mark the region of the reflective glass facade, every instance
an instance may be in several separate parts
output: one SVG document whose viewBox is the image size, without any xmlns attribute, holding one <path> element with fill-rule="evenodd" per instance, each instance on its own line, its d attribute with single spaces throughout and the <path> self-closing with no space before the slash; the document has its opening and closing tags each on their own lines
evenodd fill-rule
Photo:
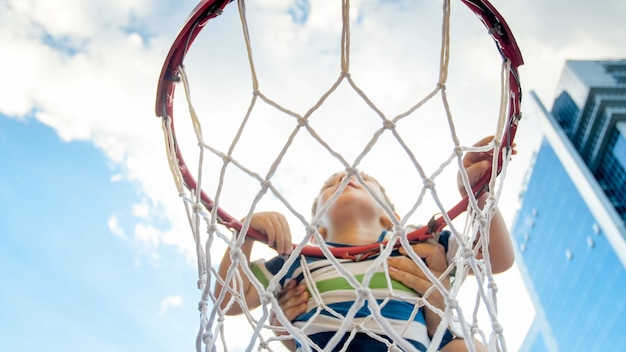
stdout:
<svg viewBox="0 0 626 352">
<path fill-rule="evenodd" d="M 537 104 L 544 110 L 547 129 L 524 189 L 522 204 L 511 230 L 518 255 L 517 260 L 537 313 L 536 317 L 520 350 L 537 352 L 546 351 L 626 351 L 626 233 L 624 225 L 626 221 L 626 108 L 626 84 L 619 79 L 622 72 L 626 78 L 626 60 L 616 61 L 567 62 L 551 112 L 547 111 L 537 99 Z"/>
</svg>

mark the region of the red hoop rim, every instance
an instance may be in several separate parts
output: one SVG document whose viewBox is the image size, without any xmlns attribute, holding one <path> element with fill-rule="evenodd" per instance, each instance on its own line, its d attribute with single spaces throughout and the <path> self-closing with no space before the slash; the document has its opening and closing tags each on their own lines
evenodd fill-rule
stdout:
<svg viewBox="0 0 626 352">
<path fill-rule="evenodd" d="M 208 21 L 220 15 L 231 0 L 202 0 L 193 10 L 174 41 L 166 57 L 158 80 L 155 110 L 156 116 L 171 122 L 176 158 L 186 188 L 197 191 L 197 182 L 189 170 L 178 147 L 173 121 L 173 110 L 175 85 L 179 80 L 178 71 L 192 43 Z M 459 0 L 477 15 L 487 28 L 504 60 L 510 62 L 509 85 L 509 108 L 507 114 L 507 127 L 501 140 L 499 152 L 500 156 L 512 145 L 521 115 L 521 104 L 522 92 L 517 69 L 524 63 L 521 52 L 509 27 L 503 17 L 488 0 Z M 381 245 L 386 245 L 387 241 L 368 245 L 333 248 L 328 248 L 335 257 L 356 260 L 361 260 L 378 252 Z M 409 233 L 407 237 L 409 241 L 421 241 L 432 237 L 431 233 L 441 231 L 446 225 L 444 217 L 439 217 L 430 224 Z M 243 224 L 219 207 L 216 209 L 219 224 L 241 232 Z M 447 212 L 447 217 L 453 219 L 465 211 L 470 199 L 466 196 Z M 491 179 L 491 170 L 487 170 L 474 189 L 475 195 L 482 193 L 485 186 Z M 301 253 L 308 256 L 324 257 L 319 246 L 304 246 Z M 267 236 L 249 227 L 246 235 L 253 239 L 267 244 Z M 206 208 L 213 211 L 214 201 L 200 189 L 201 201 Z M 497 174 L 502 170 L 502 156 L 497 167 Z"/>
</svg>

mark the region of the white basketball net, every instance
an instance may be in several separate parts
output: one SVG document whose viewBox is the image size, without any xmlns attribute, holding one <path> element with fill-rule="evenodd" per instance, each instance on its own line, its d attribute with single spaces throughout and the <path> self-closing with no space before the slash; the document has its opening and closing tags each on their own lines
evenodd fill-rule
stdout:
<svg viewBox="0 0 626 352">
<path fill-rule="evenodd" d="M 271 280 L 267 289 L 255 278 L 239 248 L 244 242 L 244 235 L 219 225 L 218 206 L 240 218 L 247 217 L 262 208 L 283 211 L 292 221 L 292 233 L 302 235 L 285 267 L 300 259 L 301 250 L 314 238 L 339 273 L 353 285 L 357 304 L 368 304 L 372 314 L 367 322 L 346 319 L 340 329 L 348 333 L 368 332 L 368 326 L 376 325 L 395 341 L 388 343 L 389 350 L 414 350 L 382 316 L 371 291 L 342 267 L 341 261 L 332 257 L 316 231 L 323 209 L 310 219 L 309 206 L 329 172 L 320 178 L 308 177 L 312 172 L 289 179 L 289 170 L 310 170 L 330 163 L 329 170 L 355 172 L 362 170 L 376 177 L 376 171 L 361 167 L 383 139 L 397 147 L 392 153 L 381 153 L 387 162 L 380 167 L 391 169 L 399 181 L 408 179 L 397 171 L 396 163 L 411 171 L 411 183 L 417 185 L 406 212 L 396 220 L 393 207 L 388 201 L 372 194 L 394 221 L 394 231 L 390 236 L 391 241 L 399 240 L 408 248 L 406 237 L 409 222 L 425 224 L 434 213 L 440 213 L 460 247 L 446 274 L 456 272 L 451 289 L 447 290 L 414 253 L 409 255 L 434 283 L 430 291 L 415 301 L 416 306 L 435 310 L 442 319 L 427 351 L 435 351 L 448 325 L 455 322 L 456 332 L 471 342 L 476 338 L 493 351 L 507 350 L 497 314 L 496 287 L 486 250 L 483 259 L 476 259 L 477 247 L 487 248 L 489 237 L 483 235 L 475 246 L 478 233 L 486 234 L 500 193 L 508 158 L 504 157 L 502 171 L 497 179 L 494 170 L 489 186 L 489 202 L 480 210 L 475 198 L 470 196 L 468 210 L 462 217 L 464 221 L 452 221 L 445 212 L 455 203 L 446 202 L 440 188 L 452 188 L 459 199 L 455 180 L 445 178 L 446 172 L 455 176 L 462 164 L 462 153 L 498 148 L 507 119 L 509 62 L 502 63 L 499 112 L 492 118 L 488 132 L 495 135 L 494 142 L 482 148 L 471 147 L 476 139 L 461 142 L 449 103 L 446 87 L 450 60 L 450 1 L 443 1 L 438 77 L 426 94 L 418 98 L 405 110 L 393 115 L 384 112 L 359 84 L 351 69 L 351 21 L 350 0 L 343 0 L 341 4 L 340 59 L 338 76 L 309 107 L 301 110 L 288 108 L 290 101 L 280 101 L 265 93 L 257 73 L 247 14 L 242 0 L 239 11 L 251 77 L 248 110 L 237 118 L 220 117 L 209 125 L 211 132 L 218 130 L 209 138 L 205 137 L 206 119 L 192 104 L 189 81 L 185 67 L 178 68 L 188 107 L 189 124 L 194 130 L 198 148 L 191 155 L 198 160 L 194 173 L 199 186 L 191 191 L 185 188 L 176 154 L 179 145 L 175 143 L 170 119 L 163 119 L 169 159 L 177 186 L 184 203 L 196 247 L 200 288 L 202 292 L 200 303 L 200 327 L 196 344 L 198 351 L 231 350 L 283 350 L 281 340 L 295 338 L 306 351 L 318 350 L 302 331 L 291 324 L 280 309 L 274 292 L 280 291 L 278 278 Z M 357 152 L 349 156 L 334 146 L 341 143 L 328 138 L 324 128 L 333 127 L 334 122 L 315 122 L 326 114 L 326 105 L 339 90 L 346 91 L 369 109 L 378 127 L 368 130 L 369 140 L 356 146 Z M 240 317 L 228 317 L 219 307 L 223 296 L 214 296 L 215 281 L 219 279 L 216 270 L 226 247 L 231 249 L 233 262 L 224 285 L 231 287 L 233 295 L 228 305 L 246 306 L 241 289 L 242 274 L 248 276 L 261 298 L 262 306 L 252 311 L 248 310 Z M 412 149 L 410 132 L 403 133 L 402 127 L 412 128 L 411 118 L 421 119 L 417 123 L 428 129 L 434 118 L 443 122 L 449 133 L 437 137 L 449 143 L 444 148 L 433 144 L 432 148 L 444 153 L 432 167 L 426 167 L 424 162 L 432 162 L 430 154 Z M 254 128 L 274 122 L 257 122 L 270 113 L 292 128 L 285 139 Z M 468 278 L 477 284 L 474 307 L 461 307 L 456 297 L 470 270 L 475 274 Z M 229 143 L 214 145 L 222 120 L 241 120 Z M 255 139 L 254 147 L 267 159 L 264 166 L 247 165 L 251 151 L 237 153 L 239 145 L 250 139 Z M 318 149 L 310 154 L 295 156 L 300 165 L 287 161 L 290 150 L 302 147 L 304 135 L 308 144 L 315 144 Z M 428 297 L 436 289 L 446 297 L 447 307 L 442 311 L 429 304 Z M 292 200 L 294 189 L 304 188 L 303 182 L 311 180 L 311 186 L 305 193 L 311 195 L 306 203 Z M 392 249 L 388 245 L 372 263 L 372 269 L 366 272 L 364 281 L 371 277 L 373 268 L 384 264 Z M 418 116 L 421 108 L 439 103 L 441 113 L 436 116 Z M 201 188 L 215 201 L 216 208 L 207 209 L 199 195 Z M 311 289 L 311 301 L 323 308 L 324 301 Z M 265 144 L 278 143 L 277 139 L 285 142 L 271 151 L 264 151 Z M 321 153 L 333 161 L 322 164 L 315 158 Z M 270 314 L 275 314 L 282 326 L 270 325 Z M 479 324 L 480 311 L 484 311 L 490 321 Z M 196 95 L 194 100 L 211 100 L 209 95 Z M 353 126 L 355 130 L 370 128 L 366 123 Z M 422 210 L 430 202 L 434 210 Z M 465 189 L 472 189 L 465 176 Z M 244 195 L 247 184 L 252 192 Z M 468 350 L 474 350 L 473 343 L 468 343 Z M 243 232 L 250 225 L 244 221 Z M 312 82 L 298 82 L 304 86 Z M 266 251 L 263 256 L 273 255 Z"/>
</svg>

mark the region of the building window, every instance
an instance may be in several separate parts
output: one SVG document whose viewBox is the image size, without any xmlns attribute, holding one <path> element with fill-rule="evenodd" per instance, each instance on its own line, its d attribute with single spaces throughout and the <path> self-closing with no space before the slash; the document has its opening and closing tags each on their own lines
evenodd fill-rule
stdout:
<svg viewBox="0 0 626 352">
<path fill-rule="evenodd" d="M 555 99 L 552 110 L 552 114 L 555 118 L 564 131 L 570 138 L 572 137 L 573 129 L 577 119 L 580 110 L 574 101 L 568 93 L 564 91 Z"/>
<path fill-rule="evenodd" d="M 611 75 L 615 79 L 617 84 L 622 84 L 626 83 L 626 65 L 622 62 L 616 62 L 614 63 L 606 63 L 604 66 L 606 72 Z"/>
<path fill-rule="evenodd" d="M 624 136 L 621 135 L 619 128 L 614 128 L 610 135 L 607 148 L 607 152 L 603 155 L 599 165 L 594 175 L 600 185 L 622 219 L 626 222 L 626 172 L 620 160 L 622 157 L 621 153 L 622 149 L 621 146 Z"/>
</svg>

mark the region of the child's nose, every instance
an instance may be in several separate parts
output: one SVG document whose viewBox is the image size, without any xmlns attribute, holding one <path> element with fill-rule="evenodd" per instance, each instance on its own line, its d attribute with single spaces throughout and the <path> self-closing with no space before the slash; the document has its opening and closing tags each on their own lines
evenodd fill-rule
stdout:
<svg viewBox="0 0 626 352">
<path fill-rule="evenodd" d="M 346 174 L 343 174 L 340 179 L 340 181 L 342 181 L 347 177 L 349 176 Z M 350 177 L 349 175 L 351 181 L 355 181 L 356 179 L 356 175 L 351 175 Z"/>
<path fill-rule="evenodd" d="M 350 176 L 349 177 L 349 182 L 353 184 L 359 184 L 358 182 L 357 175 L 352 175 Z M 341 181 L 343 181 L 344 177 L 345 178 L 349 176 L 347 174 L 342 177 Z"/>
</svg>

